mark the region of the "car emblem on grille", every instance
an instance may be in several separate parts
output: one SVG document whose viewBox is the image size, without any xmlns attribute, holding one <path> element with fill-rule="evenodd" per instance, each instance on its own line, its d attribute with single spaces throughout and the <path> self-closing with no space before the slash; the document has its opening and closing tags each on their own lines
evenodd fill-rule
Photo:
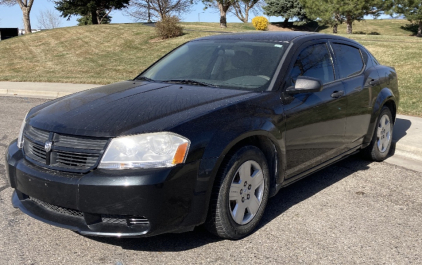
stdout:
<svg viewBox="0 0 422 265">
<path fill-rule="evenodd" d="M 52 142 L 51 141 L 47 141 L 46 143 L 45 141 L 45 146 L 44 147 L 46 152 L 50 152 L 52 148 Z"/>
</svg>

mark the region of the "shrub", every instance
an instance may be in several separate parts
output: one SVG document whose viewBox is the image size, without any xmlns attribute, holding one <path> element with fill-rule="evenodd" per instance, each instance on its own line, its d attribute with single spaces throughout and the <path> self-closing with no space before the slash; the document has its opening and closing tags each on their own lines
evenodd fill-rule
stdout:
<svg viewBox="0 0 422 265">
<path fill-rule="evenodd" d="M 252 23 L 256 30 L 261 30 L 263 31 L 267 29 L 269 23 L 267 19 L 268 18 L 266 18 L 262 16 L 257 16 L 252 19 Z"/>
<path fill-rule="evenodd" d="M 164 39 L 176 37 L 181 36 L 183 33 L 183 28 L 177 24 L 181 21 L 175 16 L 171 16 L 173 17 L 166 17 L 161 20 L 161 21 L 157 22 L 155 26 L 157 34 Z"/>
</svg>

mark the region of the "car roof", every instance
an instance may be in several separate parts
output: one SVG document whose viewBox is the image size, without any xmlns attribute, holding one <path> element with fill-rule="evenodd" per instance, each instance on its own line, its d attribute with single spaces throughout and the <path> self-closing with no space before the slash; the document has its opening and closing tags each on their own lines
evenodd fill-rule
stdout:
<svg viewBox="0 0 422 265">
<path fill-rule="evenodd" d="M 283 32 L 277 31 L 268 31 L 262 32 L 250 32 L 234 33 L 213 35 L 199 38 L 192 41 L 203 40 L 221 40 L 230 39 L 243 40 L 266 41 L 289 42 L 298 39 L 315 39 L 320 38 L 339 39 L 343 40 L 352 41 L 350 39 L 339 36 L 334 35 L 317 33 L 314 32 L 298 31 Z"/>
</svg>

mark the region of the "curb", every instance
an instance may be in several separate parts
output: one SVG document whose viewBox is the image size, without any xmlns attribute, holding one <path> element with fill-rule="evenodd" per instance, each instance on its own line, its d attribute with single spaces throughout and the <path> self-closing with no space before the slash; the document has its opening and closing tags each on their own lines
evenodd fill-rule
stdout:
<svg viewBox="0 0 422 265">
<path fill-rule="evenodd" d="M 405 145 L 398 142 L 394 142 L 395 146 L 395 155 L 404 156 L 402 157 L 410 158 L 414 160 L 422 161 L 422 149 L 411 146 Z"/>
<path fill-rule="evenodd" d="M 76 92 L 65 92 L 45 91 L 26 90 L 14 89 L 0 89 L 0 96 L 17 96 L 32 97 L 53 98 L 57 98 L 65 96 L 71 94 Z"/>
</svg>

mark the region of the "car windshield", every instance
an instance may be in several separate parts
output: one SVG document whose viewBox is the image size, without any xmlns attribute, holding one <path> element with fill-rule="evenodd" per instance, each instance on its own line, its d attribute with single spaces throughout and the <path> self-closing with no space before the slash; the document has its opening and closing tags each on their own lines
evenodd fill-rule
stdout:
<svg viewBox="0 0 422 265">
<path fill-rule="evenodd" d="M 240 89 L 254 91 L 263 91 L 267 89 L 284 52 L 286 43 L 265 42 L 226 40 L 203 40 L 190 42 L 178 48 L 163 58 L 135 79 L 162 82 L 188 84 L 204 86 Z"/>
</svg>

